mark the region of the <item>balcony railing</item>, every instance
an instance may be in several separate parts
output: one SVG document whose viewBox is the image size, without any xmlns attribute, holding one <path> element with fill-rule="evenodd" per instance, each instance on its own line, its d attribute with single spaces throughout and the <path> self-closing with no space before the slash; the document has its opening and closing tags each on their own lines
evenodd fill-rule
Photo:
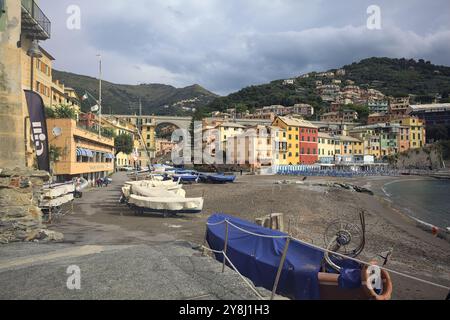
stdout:
<svg viewBox="0 0 450 320">
<path fill-rule="evenodd" d="M 22 12 L 22 31 L 27 34 L 32 38 L 40 40 L 46 40 L 50 38 L 51 30 L 51 22 L 39 7 L 34 0 L 21 0 Z"/>
</svg>

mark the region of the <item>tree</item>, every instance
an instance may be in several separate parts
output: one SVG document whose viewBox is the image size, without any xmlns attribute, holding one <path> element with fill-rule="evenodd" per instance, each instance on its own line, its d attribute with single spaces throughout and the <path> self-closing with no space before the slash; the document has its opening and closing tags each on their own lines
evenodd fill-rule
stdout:
<svg viewBox="0 0 450 320">
<path fill-rule="evenodd" d="M 77 118 L 77 114 L 75 110 L 75 109 L 70 106 L 66 105 L 60 105 L 58 106 L 53 107 L 55 108 L 46 107 L 45 109 L 46 117 L 52 119 L 72 119 L 76 120 Z"/>
<path fill-rule="evenodd" d="M 133 151 L 133 140 L 131 135 L 125 134 L 119 134 L 115 139 L 115 145 L 116 155 L 122 152 L 122 153 L 127 154 L 131 154 Z"/>
</svg>

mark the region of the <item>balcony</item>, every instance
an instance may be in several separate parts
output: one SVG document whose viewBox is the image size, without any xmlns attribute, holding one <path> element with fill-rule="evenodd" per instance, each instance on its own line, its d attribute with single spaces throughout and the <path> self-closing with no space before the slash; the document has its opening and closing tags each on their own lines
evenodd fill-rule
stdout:
<svg viewBox="0 0 450 320">
<path fill-rule="evenodd" d="M 50 21 L 39 7 L 34 0 L 21 0 L 22 24 L 22 32 L 28 35 L 29 38 L 33 38 L 39 40 L 46 40 L 50 38 L 51 30 L 51 23 Z"/>
</svg>

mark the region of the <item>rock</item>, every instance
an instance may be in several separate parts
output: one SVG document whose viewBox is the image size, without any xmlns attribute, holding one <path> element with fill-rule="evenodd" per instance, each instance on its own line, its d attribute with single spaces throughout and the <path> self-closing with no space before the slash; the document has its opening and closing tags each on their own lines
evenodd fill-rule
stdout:
<svg viewBox="0 0 450 320">
<path fill-rule="evenodd" d="M 28 192 L 20 192 L 16 189 L 5 188 L 1 188 L 0 191 L 0 206 L 3 207 L 6 205 L 12 206 L 16 206 L 29 205 L 33 203 L 33 197 L 32 193 Z"/>
<path fill-rule="evenodd" d="M 0 243 L 4 244 L 21 241 L 35 241 L 41 239 L 48 241 L 60 241 L 64 239 L 61 233 L 50 231 L 43 229 L 41 209 L 37 205 L 37 200 L 41 195 L 42 186 L 50 179 L 50 175 L 44 171 L 36 171 L 24 168 L 4 169 L 0 169 Z"/>
<path fill-rule="evenodd" d="M 55 242 L 64 240 L 64 235 L 61 233 L 45 229 L 41 229 L 39 232 L 39 239 L 43 240 L 44 241 L 55 241 Z"/>
</svg>

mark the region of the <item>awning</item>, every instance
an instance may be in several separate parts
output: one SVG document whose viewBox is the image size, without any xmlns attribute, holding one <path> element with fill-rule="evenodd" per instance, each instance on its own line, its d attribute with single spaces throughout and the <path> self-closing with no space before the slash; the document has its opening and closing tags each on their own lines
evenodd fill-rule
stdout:
<svg viewBox="0 0 450 320">
<path fill-rule="evenodd" d="M 105 158 L 110 159 L 114 159 L 115 158 L 113 154 L 109 153 L 106 153 L 105 156 Z"/>
<path fill-rule="evenodd" d="M 94 154 L 91 150 L 82 148 L 77 148 L 76 151 L 76 155 L 79 156 L 83 156 L 91 158 L 95 157 L 94 156 Z"/>
</svg>

